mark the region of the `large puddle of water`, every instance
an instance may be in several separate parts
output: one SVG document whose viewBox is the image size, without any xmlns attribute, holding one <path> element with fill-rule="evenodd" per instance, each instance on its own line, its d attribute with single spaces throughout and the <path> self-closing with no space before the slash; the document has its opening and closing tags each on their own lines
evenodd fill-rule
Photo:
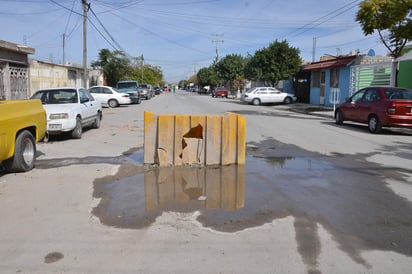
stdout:
<svg viewBox="0 0 412 274">
<path fill-rule="evenodd" d="M 199 212 L 197 219 L 203 226 L 219 231 L 233 232 L 263 225 L 276 219 L 291 216 L 295 217 L 295 226 L 296 238 L 301 247 L 307 246 L 304 242 L 309 242 L 313 249 L 306 250 L 308 257 L 319 252 L 319 242 L 316 224 L 320 224 L 331 233 L 342 249 L 360 263 L 364 263 L 359 251 L 368 249 L 389 250 L 412 256 L 412 204 L 394 193 L 386 184 L 385 180 L 389 178 L 400 181 L 406 181 L 402 174 L 410 171 L 391 169 L 364 161 L 365 155 L 350 156 L 346 155 L 326 156 L 307 152 L 295 147 L 270 141 L 265 144 L 259 144 L 254 148 L 249 146 L 245 165 L 202 167 L 143 167 L 143 151 L 132 151 L 118 158 L 96 157 L 77 159 L 48 160 L 38 161 L 37 168 L 48 168 L 66 164 L 107 163 L 120 164 L 121 167 L 116 175 L 97 179 L 94 184 L 94 197 L 101 200 L 92 213 L 99 218 L 102 224 L 115 227 L 137 229 L 148 227 L 164 212 Z"/>
</svg>

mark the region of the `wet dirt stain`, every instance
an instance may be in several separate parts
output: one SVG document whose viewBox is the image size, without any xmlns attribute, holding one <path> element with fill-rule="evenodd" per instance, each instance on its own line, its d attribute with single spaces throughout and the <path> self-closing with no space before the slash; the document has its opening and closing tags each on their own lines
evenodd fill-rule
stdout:
<svg viewBox="0 0 412 274">
<path fill-rule="evenodd" d="M 45 256 L 44 260 L 45 264 L 46 262 L 47 264 L 56 262 L 64 258 L 64 255 L 60 252 L 51 252 L 53 253 L 49 253 Z"/>
</svg>

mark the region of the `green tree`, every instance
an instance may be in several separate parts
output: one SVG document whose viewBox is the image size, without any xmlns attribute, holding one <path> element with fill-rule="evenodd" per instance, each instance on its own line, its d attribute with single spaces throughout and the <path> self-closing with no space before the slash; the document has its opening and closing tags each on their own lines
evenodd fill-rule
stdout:
<svg viewBox="0 0 412 274">
<path fill-rule="evenodd" d="M 130 71 L 128 75 L 128 79 L 132 79 L 137 81 L 140 83 L 150 84 L 154 86 L 157 85 L 161 85 L 163 82 L 163 74 L 159 67 L 157 67 L 150 65 L 147 64 L 143 66 L 138 66 L 130 69 Z"/>
<path fill-rule="evenodd" d="M 111 52 L 110 50 L 106 49 L 101 49 L 99 53 L 99 60 L 91 62 L 91 67 L 102 69 L 104 76 L 107 85 L 112 86 L 116 85 L 117 81 L 121 80 L 124 76 L 129 74 L 130 68 L 130 61 L 124 52 L 120 51 L 115 51 Z"/>
<path fill-rule="evenodd" d="M 248 61 L 245 68 L 245 77 L 251 80 L 264 82 L 268 85 L 275 85 L 281 80 L 287 79 L 294 74 L 299 71 L 301 63 L 300 53 L 299 49 L 292 47 L 285 41 L 279 42 L 276 40 L 267 47 L 256 51 L 254 55 L 248 57 Z"/>
<path fill-rule="evenodd" d="M 237 79 L 243 77 L 246 63 L 244 58 L 240 55 L 236 54 L 232 54 L 226 56 L 222 59 L 216 64 L 216 70 L 220 80 L 222 80 L 229 83 L 230 87 L 228 88 L 233 88 L 233 82 Z"/>
<path fill-rule="evenodd" d="M 357 13 L 356 20 L 361 24 L 364 35 L 370 35 L 377 31 L 383 44 L 389 51 L 391 56 L 395 58 L 401 56 L 403 49 L 407 42 L 412 40 L 412 0 L 366 0 L 361 2 Z"/>
<path fill-rule="evenodd" d="M 209 86 L 216 86 L 218 82 L 217 74 L 216 73 L 215 67 L 216 66 L 212 65 L 206 68 L 201 68 L 197 73 L 197 78 L 198 84 L 200 87 Z"/>
</svg>

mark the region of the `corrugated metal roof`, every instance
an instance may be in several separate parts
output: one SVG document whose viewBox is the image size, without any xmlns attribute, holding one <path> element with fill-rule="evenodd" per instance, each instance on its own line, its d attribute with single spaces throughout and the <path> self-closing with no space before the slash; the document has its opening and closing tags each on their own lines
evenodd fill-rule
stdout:
<svg viewBox="0 0 412 274">
<path fill-rule="evenodd" d="M 337 67 L 342 67 L 347 66 L 357 58 L 357 55 L 352 55 L 354 56 L 338 57 L 335 59 L 324 61 L 317 62 L 307 65 L 302 69 L 305 70 L 317 70 L 330 68 Z"/>
</svg>

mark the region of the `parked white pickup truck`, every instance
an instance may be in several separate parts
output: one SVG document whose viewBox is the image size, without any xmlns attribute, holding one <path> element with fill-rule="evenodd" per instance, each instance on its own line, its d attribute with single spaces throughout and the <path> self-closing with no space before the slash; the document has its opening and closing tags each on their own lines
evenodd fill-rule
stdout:
<svg viewBox="0 0 412 274">
<path fill-rule="evenodd" d="M 66 87 L 64 88 L 56 88 L 41 90 L 37 91 L 30 99 L 40 99 L 47 114 L 47 133 L 51 135 L 59 134 L 70 131 L 72 138 L 81 139 L 83 128 L 87 126 L 91 126 L 94 128 L 99 128 L 102 117 L 102 106 L 100 102 L 94 99 L 87 89 L 81 88 L 76 88 Z"/>
</svg>

